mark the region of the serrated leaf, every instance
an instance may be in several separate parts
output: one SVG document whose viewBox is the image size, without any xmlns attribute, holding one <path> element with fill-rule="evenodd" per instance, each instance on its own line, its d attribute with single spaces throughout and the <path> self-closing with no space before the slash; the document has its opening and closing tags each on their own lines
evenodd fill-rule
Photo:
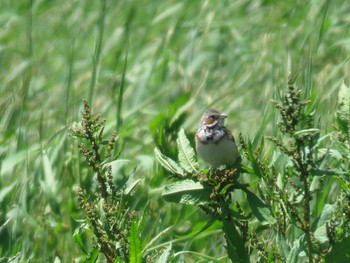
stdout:
<svg viewBox="0 0 350 263">
<path fill-rule="evenodd" d="M 162 196 L 166 201 L 171 202 L 185 204 L 193 205 L 206 204 L 209 200 L 209 196 L 211 192 L 211 189 L 203 186 L 200 182 L 196 182 L 192 180 L 188 179 L 187 180 L 179 181 L 169 185 L 165 187 L 163 191 Z"/>
<path fill-rule="evenodd" d="M 156 158 L 163 167 L 171 173 L 175 175 L 179 175 L 184 176 L 184 172 L 183 170 L 175 161 L 168 157 L 162 154 L 160 150 L 157 148 L 155 148 L 154 151 Z"/>
<path fill-rule="evenodd" d="M 337 118 L 338 124 L 340 129 L 345 135 L 349 137 L 350 135 L 350 88 L 343 82 L 340 88 L 338 95 L 338 101 Z"/>
<path fill-rule="evenodd" d="M 199 166 L 194 149 L 191 147 L 190 143 L 185 134 L 184 129 L 181 129 L 178 134 L 177 145 L 179 151 L 178 156 L 180 164 L 187 172 L 191 173 L 198 172 L 199 168 Z"/>
<path fill-rule="evenodd" d="M 130 232 L 129 240 L 130 244 L 129 248 L 130 258 L 130 263 L 141 263 L 142 261 L 142 256 L 141 241 L 139 236 L 139 232 L 138 225 L 137 221 L 134 221 L 131 227 Z"/>
<path fill-rule="evenodd" d="M 263 224 L 274 224 L 277 220 L 273 217 L 269 208 L 259 197 L 247 189 L 244 189 L 247 195 L 247 200 L 253 213 L 259 221 Z"/>
</svg>

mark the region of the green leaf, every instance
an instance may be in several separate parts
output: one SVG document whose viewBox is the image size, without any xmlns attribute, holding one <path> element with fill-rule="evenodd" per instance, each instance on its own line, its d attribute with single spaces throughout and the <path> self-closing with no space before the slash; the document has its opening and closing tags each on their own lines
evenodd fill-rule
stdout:
<svg viewBox="0 0 350 263">
<path fill-rule="evenodd" d="M 246 148 L 248 155 L 248 157 L 251 163 L 254 174 L 260 178 L 262 178 L 264 174 L 263 173 L 254 154 L 253 146 L 251 142 L 249 140 L 246 146 Z"/>
<path fill-rule="evenodd" d="M 290 251 L 283 234 L 282 233 L 278 231 L 276 235 L 276 245 L 277 245 L 280 252 L 282 256 L 284 256 L 286 259 L 289 255 Z"/>
<path fill-rule="evenodd" d="M 273 217 L 269 208 L 259 197 L 247 189 L 242 189 L 246 192 L 247 196 L 247 200 L 251 208 L 253 213 L 262 224 L 274 224 L 276 221 L 274 217 Z"/>
<path fill-rule="evenodd" d="M 43 180 L 39 180 L 40 184 L 42 190 L 45 194 L 47 198 L 48 202 L 48 203 L 53 211 L 58 214 L 60 213 L 60 207 L 59 202 L 60 204 L 58 188 L 59 183 L 56 179 L 56 173 L 54 172 L 54 168 L 51 163 L 52 162 L 49 158 L 45 151 L 43 151 L 42 156 L 42 164 L 44 175 Z"/>
<path fill-rule="evenodd" d="M 350 243 L 350 237 L 346 237 L 340 242 L 335 243 L 332 248 L 331 252 L 326 255 L 325 258 L 325 262 L 330 263 L 346 262 L 350 262 L 350 249 L 349 251 Z"/>
<path fill-rule="evenodd" d="M 319 228 L 323 226 L 331 219 L 333 214 L 334 214 L 336 208 L 334 204 L 326 204 L 324 207 L 317 224 L 317 228 Z"/>
<path fill-rule="evenodd" d="M 192 180 L 188 179 L 187 180 L 179 181 L 165 187 L 163 191 L 162 196 L 166 201 L 171 202 L 185 204 L 193 205 L 206 204 L 209 200 L 209 196 L 211 192 L 211 189 L 203 186 L 200 182 L 196 182 Z"/>
<path fill-rule="evenodd" d="M 85 245 L 82 238 L 81 233 L 81 229 L 79 228 L 77 228 L 74 233 L 73 236 L 74 241 L 75 241 L 81 250 L 86 254 L 88 254 L 87 249 L 86 251 Z"/>
<path fill-rule="evenodd" d="M 136 189 L 142 180 L 143 179 L 139 179 L 141 178 L 135 179 L 134 177 L 136 170 L 136 168 L 134 168 L 132 172 L 129 174 L 128 179 L 125 185 L 124 194 L 128 195 L 133 193 Z"/>
<path fill-rule="evenodd" d="M 202 233 L 209 231 L 215 231 L 219 229 L 222 229 L 222 222 L 213 217 L 208 220 L 201 221 L 197 222 L 193 225 L 191 233 L 190 233 L 186 235 L 181 235 L 182 238 L 192 238 L 197 236 Z"/>
<path fill-rule="evenodd" d="M 141 241 L 139 236 L 139 232 L 138 225 L 137 221 L 135 220 L 132 225 L 130 231 L 129 241 L 130 243 L 129 251 L 130 255 L 130 263 L 141 263 L 142 261 L 142 256 Z"/>
<path fill-rule="evenodd" d="M 48 190 L 54 195 L 58 194 L 57 193 L 57 191 L 58 183 L 56 179 L 56 175 L 54 171 L 53 172 L 53 167 L 46 152 L 43 152 L 42 159 L 43 168 L 44 172 L 44 181 L 43 181 L 46 187 L 47 187 L 51 190 Z"/>
<path fill-rule="evenodd" d="M 4 158 L 4 156 L 1 157 L 1 161 L 0 170 L 1 178 L 4 178 L 4 176 L 9 176 L 13 175 L 13 171 L 17 165 L 24 162 L 26 158 L 26 153 L 25 151 L 21 151 L 23 152 L 14 153 L 8 156 L 8 157 Z M 33 152 L 37 151 L 35 150 L 37 149 L 30 150 Z"/>
<path fill-rule="evenodd" d="M 337 118 L 338 124 L 341 131 L 349 138 L 350 134 L 350 105 L 350 88 L 343 82 L 340 88 L 338 95 L 338 101 Z"/>
<path fill-rule="evenodd" d="M 199 168 L 199 166 L 194 149 L 191 147 L 190 143 L 185 134 L 184 129 L 181 129 L 179 133 L 178 134 L 177 145 L 179 152 L 178 156 L 180 164 L 187 172 L 191 173 L 198 172 Z"/>
<path fill-rule="evenodd" d="M 220 192 L 221 195 L 225 195 L 230 188 L 235 185 L 234 183 L 230 183 L 226 185 L 225 185 L 221 191 Z"/>
<path fill-rule="evenodd" d="M 121 79 L 119 87 L 119 91 L 117 105 L 117 114 L 116 118 L 117 122 L 117 129 L 119 132 L 121 125 L 122 127 L 122 108 L 124 100 L 124 95 L 125 87 L 128 86 L 124 83 L 126 83 L 125 78 L 126 80 L 126 74 L 128 62 L 128 51 L 127 51 L 124 59 L 123 68 Z M 115 87 L 119 81 L 115 81 L 115 85 L 114 83 Z"/>
<path fill-rule="evenodd" d="M 320 133 L 320 129 L 315 128 L 311 128 L 309 129 L 301 130 L 296 132 L 293 134 L 296 138 L 300 138 L 306 136 L 312 136 L 316 134 L 319 134 Z"/>
<path fill-rule="evenodd" d="M 307 262 L 305 261 L 300 261 L 299 255 L 300 255 L 303 250 L 301 244 L 300 246 L 301 240 L 304 236 L 303 234 L 301 237 L 293 242 L 293 245 L 287 258 L 286 259 L 286 263 L 290 263 Z"/>
<path fill-rule="evenodd" d="M 171 173 L 175 175 L 179 175 L 184 176 L 184 172 L 183 170 L 175 161 L 168 157 L 162 154 L 158 148 L 155 148 L 154 151 L 156 158 L 160 163 L 163 167 Z"/>
<path fill-rule="evenodd" d="M 152 21 L 152 25 L 154 25 L 158 23 L 164 23 L 164 20 L 176 14 L 180 13 L 185 3 L 179 2 L 178 3 L 171 5 L 162 12 L 159 13 L 159 15 L 155 16 Z"/>
<path fill-rule="evenodd" d="M 335 211 L 335 205 L 326 204 L 323 209 L 319 219 L 317 225 L 316 229 L 314 233 L 315 238 L 318 240 L 321 245 L 325 245 L 328 246 L 329 242 L 328 236 L 327 235 L 327 231 L 326 224 L 332 217 Z"/>
<path fill-rule="evenodd" d="M 189 106 L 189 102 L 192 101 L 190 93 L 183 93 L 168 105 L 166 109 L 158 114 L 151 122 L 150 127 L 150 131 L 155 142 L 157 147 L 161 148 L 163 153 L 166 153 L 167 156 L 175 157 L 177 153 L 174 147 L 171 147 L 170 141 L 173 141 L 173 137 L 180 129 L 183 125 L 184 121 L 186 120 L 187 110 L 186 110 Z"/>
<path fill-rule="evenodd" d="M 142 252 L 143 254 L 157 241 L 161 238 L 163 238 L 169 231 L 173 229 L 173 226 L 171 226 L 167 228 L 162 231 L 149 241 L 144 247 Z"/>
<path fill-rule="evenodd" d="M 99 251 L 97 248 L 94 248 L 89 254 L 89 256 L 82 262 L 87 263 L 93 263 L 97 262 L 97 261 L 99 257 L 100 252 Z"/>
<path fill-rule="evenodd" d="M 4 199 L 12 190 L 16 185 L 17 183 L 16 181 L 14 182 L 9 185 L 5 187 L 2 187 L 0 190 L 0 203 L 2 203 Z"/>
<path fill-rule="evenodd" d="M 235 262 L 244 263 L 249 263 L 249 257 L 246 249 L 245 248 L 243 240 L 241 236 L 237 230 L 236 227 L 232 221 L 224 220 L 223 221 L 223 231 L 225 236 L 226 242 L 226 248 L 228 255 L 232 262 L 237 263 Z"/>
<path fill-rule="evenodd" d="M 339 185 L 342 189 L 343 190 L 348 194 L 350 194 L 350 190 L 348 186 L 346 181 L 342 178 L 338 176 L 332 176 L 332 178 L 334 178 L 338 181 Z"/>
<path fill-rule="evenodd" d="M 127 195 L 133 192 L 137 187 L 142 180 L 143 179 L 138 178 L 140 179 L 137 179 L 131 182 L 128 181 L 126 187 L 124 191 L 125 194 Z"/>
</svg>

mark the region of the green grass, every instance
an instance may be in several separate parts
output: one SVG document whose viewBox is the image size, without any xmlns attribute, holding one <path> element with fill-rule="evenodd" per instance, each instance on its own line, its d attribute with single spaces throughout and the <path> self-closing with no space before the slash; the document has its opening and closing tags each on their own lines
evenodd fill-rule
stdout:
<svg viewBox="0 0 350 263">
<path fill-rule="evenodd" d="M 257 146 L 264 135 L 276 135 L 277 114 L 271 104 L 270 99 L 278 99 L 285 90 L 290 70 L 299 74 L 295 85 L 317 104 L 315 115 L 321 120 L 321 135 L 328 135 L 336 121 L 335 117 L 338 89 L 343 81 L 349 84 L 350 14 L 350 2 L 343 0 L 285 1 L 196 1 L 33 1 L 2 0 L 0 4 L 0 242 L 0 256 L 6 258 L 16 257 L 23 262 L 52 262 L 56 257 L 65 263 L 84 256 L 72 236 L 84 215 L 77 202 L 74 189 L 80 185 L 94 189 L 94 180 L 77 149 L 78 141 L 68 136 L 68 127 L 80 120 L 83 99 L 88 99 L 93 110 L 107 120 L 105 132 L 109 134 L 118 129 L 122 162 L 116 164 L 114 175 L 118 183 L 136 167 L 135 177 L 144 179 L 134 203 L 136 211 L 149 217 L 145 222 L 145 240 L 149 240 L 171 226 L 152 247 L 157 251 L 163 249 L 170 240 L 179 260 L 190 262 L 208 262 L 210 257 L 225 258 L 224 239 L 218 227 L 196 237 L 185 237 L 207 219 L 204 213 L 191 207 L 166 203 L 161 197 L 161 190 L 170 179 L 156 161 L 153 152 L 158 134 L 152 123 L 161 131 L 167 124 L 170 130 L 163 142 L 163 147 L 169 147 L 169 153 L 175 154 L 175 136 L 177 132 L 166 117 L 182 110 L 187 114 L 180 124 L 190 136 L 195 132 L 200 117 L 206 108 L 214 107 L 229 114 L 228 125 L 237 137 L 240 131 Z M 266 143 L 264 155 L 270 160 L 273 145 Z M 160 122 L 154 121 L 157 116 L 163 117 Z M 259 178 L 250 178 L 256 185 Z"/>
</svg>

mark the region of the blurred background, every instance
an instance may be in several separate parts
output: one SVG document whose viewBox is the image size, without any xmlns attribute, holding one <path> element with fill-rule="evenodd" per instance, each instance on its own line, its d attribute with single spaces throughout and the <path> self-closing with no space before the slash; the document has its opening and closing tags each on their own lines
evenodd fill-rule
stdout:
<svg viewBox="0 0 350 263">
<path fill-rule="evenodd" d="M 277 117 L 270 100 L 279 98 L 286 89 L 289 71 L 297 75 L 296 86 L 318 105 L 316 115 L 320 117 L 322 130 L 326 133 L 335 121 L 337 93 L 342 82 L 349 84 L 350 18 L 350 2 L 345 0 L 276 1 L 272 0 L 201 1 L 147 0 L 112 1 L 60 0 L 1 0 L 0 6 L 0 254 L 3 258 L 35 262 L 59 260 L 66 262 L 79 259 L 82 254 L 72 236 L 84 216 L 77 204 L 74 188 L 80 184 L 89 185 L 94 178 L 77 150 L 78 141 L 68 136 L 68 127 L 81 119 L 82 99 L 88 100 L 93 111 L 107 120 L 106 135 L 118 130 L 119 147 L 122 152 L 114 171 L 116 183 L 129 175 L 136 166 L 135 176 L 144 180 L 134 204 L 137 211 L 147 210 L 148 228 L 144 238 L 151 239 L 169 226 L 175 226 L 160 242 L 167 242 L 193 230 L 195 221 L 200 223 L 202 214 L 188 207 L 165 203 L 161 198 L 162 187 L 170 180 L 156 162 L 153 151 L 157 145 L 167 155 L 176 157 L 175 142 L 178 130 L 183 127 L 191 140 L 203 112 L 211 107 L 228 114 L 227 124 L 237 138 L 239 131 L 257 143 L 262 136 L 275 134 Z M 175 249 L 188 249 L 216 257 L 225 256 L 219 229 L 213 229 L 210 237 L 202 236 L 189 240 L 175 242 Z"/>
</svg>

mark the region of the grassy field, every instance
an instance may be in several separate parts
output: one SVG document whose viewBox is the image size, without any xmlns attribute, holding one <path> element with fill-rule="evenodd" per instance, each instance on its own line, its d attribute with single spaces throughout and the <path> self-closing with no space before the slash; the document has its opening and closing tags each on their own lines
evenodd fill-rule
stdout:
<svg viewBox="0 0 350 263">
<path fill-rule="evenodd" d="M 227 124 L 237 139 L 240 132 L 257 148 L 264 136 L 278 135 L 276 124 L 279 116 L 270 99 L 279 100 L 286 93 L 289 72 L 296 74 L 296 87 L 303 90 L 303 97 L 311 100 L 315 110 L 314 115 L 323 136 L 335 131 L 338 89 L 343 82 L 350 84 L 350 2 L 345 0 L 279 1 L 268 0 L 204 1 L 114 1 L 110 0 L 92 1 L 1 0 L 0 5 L 0 214 L 0 250 L 1 262 L 61 262 L 84 261 L 85 255 L 72 235 L 84 226 L 85 215 L 77 200 L 76 190 L 78 186 L 91 191 L 97 190 L 94 176 L 78 149 L 79 140 L 69 136 L 68 128 L 81 119 L 83 99 L 87 100 L 95 114 L 106 120 L 105 134 L 109 136 L 116 130 L 118 135 L 116 152 L 120 152 L 119 159 L 113 163 L 113 177 L 118 189 L 133 173 L 133 178 L 142 180 L 130 202 L 138 217 L 145 217 L 141 233 L 142 247 L 150 245 L 148 261 L 155 261 L 172 242 L 172 262 L 228 262 L 221 225 L 216 223 L 198 235 L 190 236 L 207 223 L 209 216 L 196 206 L 167 203 L 162 199 L 162 188 L 172 181 L 156 160 L 153 150 L 157 145 L 164 154 L 176 159 L 177 153 L 175 143 L 179 129 L 183 127 L 191 142 L 201 116 L 206 109 L 213 107 L 228 114 Z M 273 160 L 274 145 L 266 141 L 260 157 L 267 160 Z M 258 194 L 259 178 L 247 174 L 244 179 L 251 184 L 251 190 Z M 254 262 L 267 262 L 257 253 L 252 252 Z M 85 247 L 90 248 L 88 231 L 82 236 Z M 338 199 L 336 195 L 327 197 L 332 204 Z M 240 195 L 243 208 L 249 206 Z M 154 243 L 149 243 L 156 235 L 161 235 Z"/>
</svg>

